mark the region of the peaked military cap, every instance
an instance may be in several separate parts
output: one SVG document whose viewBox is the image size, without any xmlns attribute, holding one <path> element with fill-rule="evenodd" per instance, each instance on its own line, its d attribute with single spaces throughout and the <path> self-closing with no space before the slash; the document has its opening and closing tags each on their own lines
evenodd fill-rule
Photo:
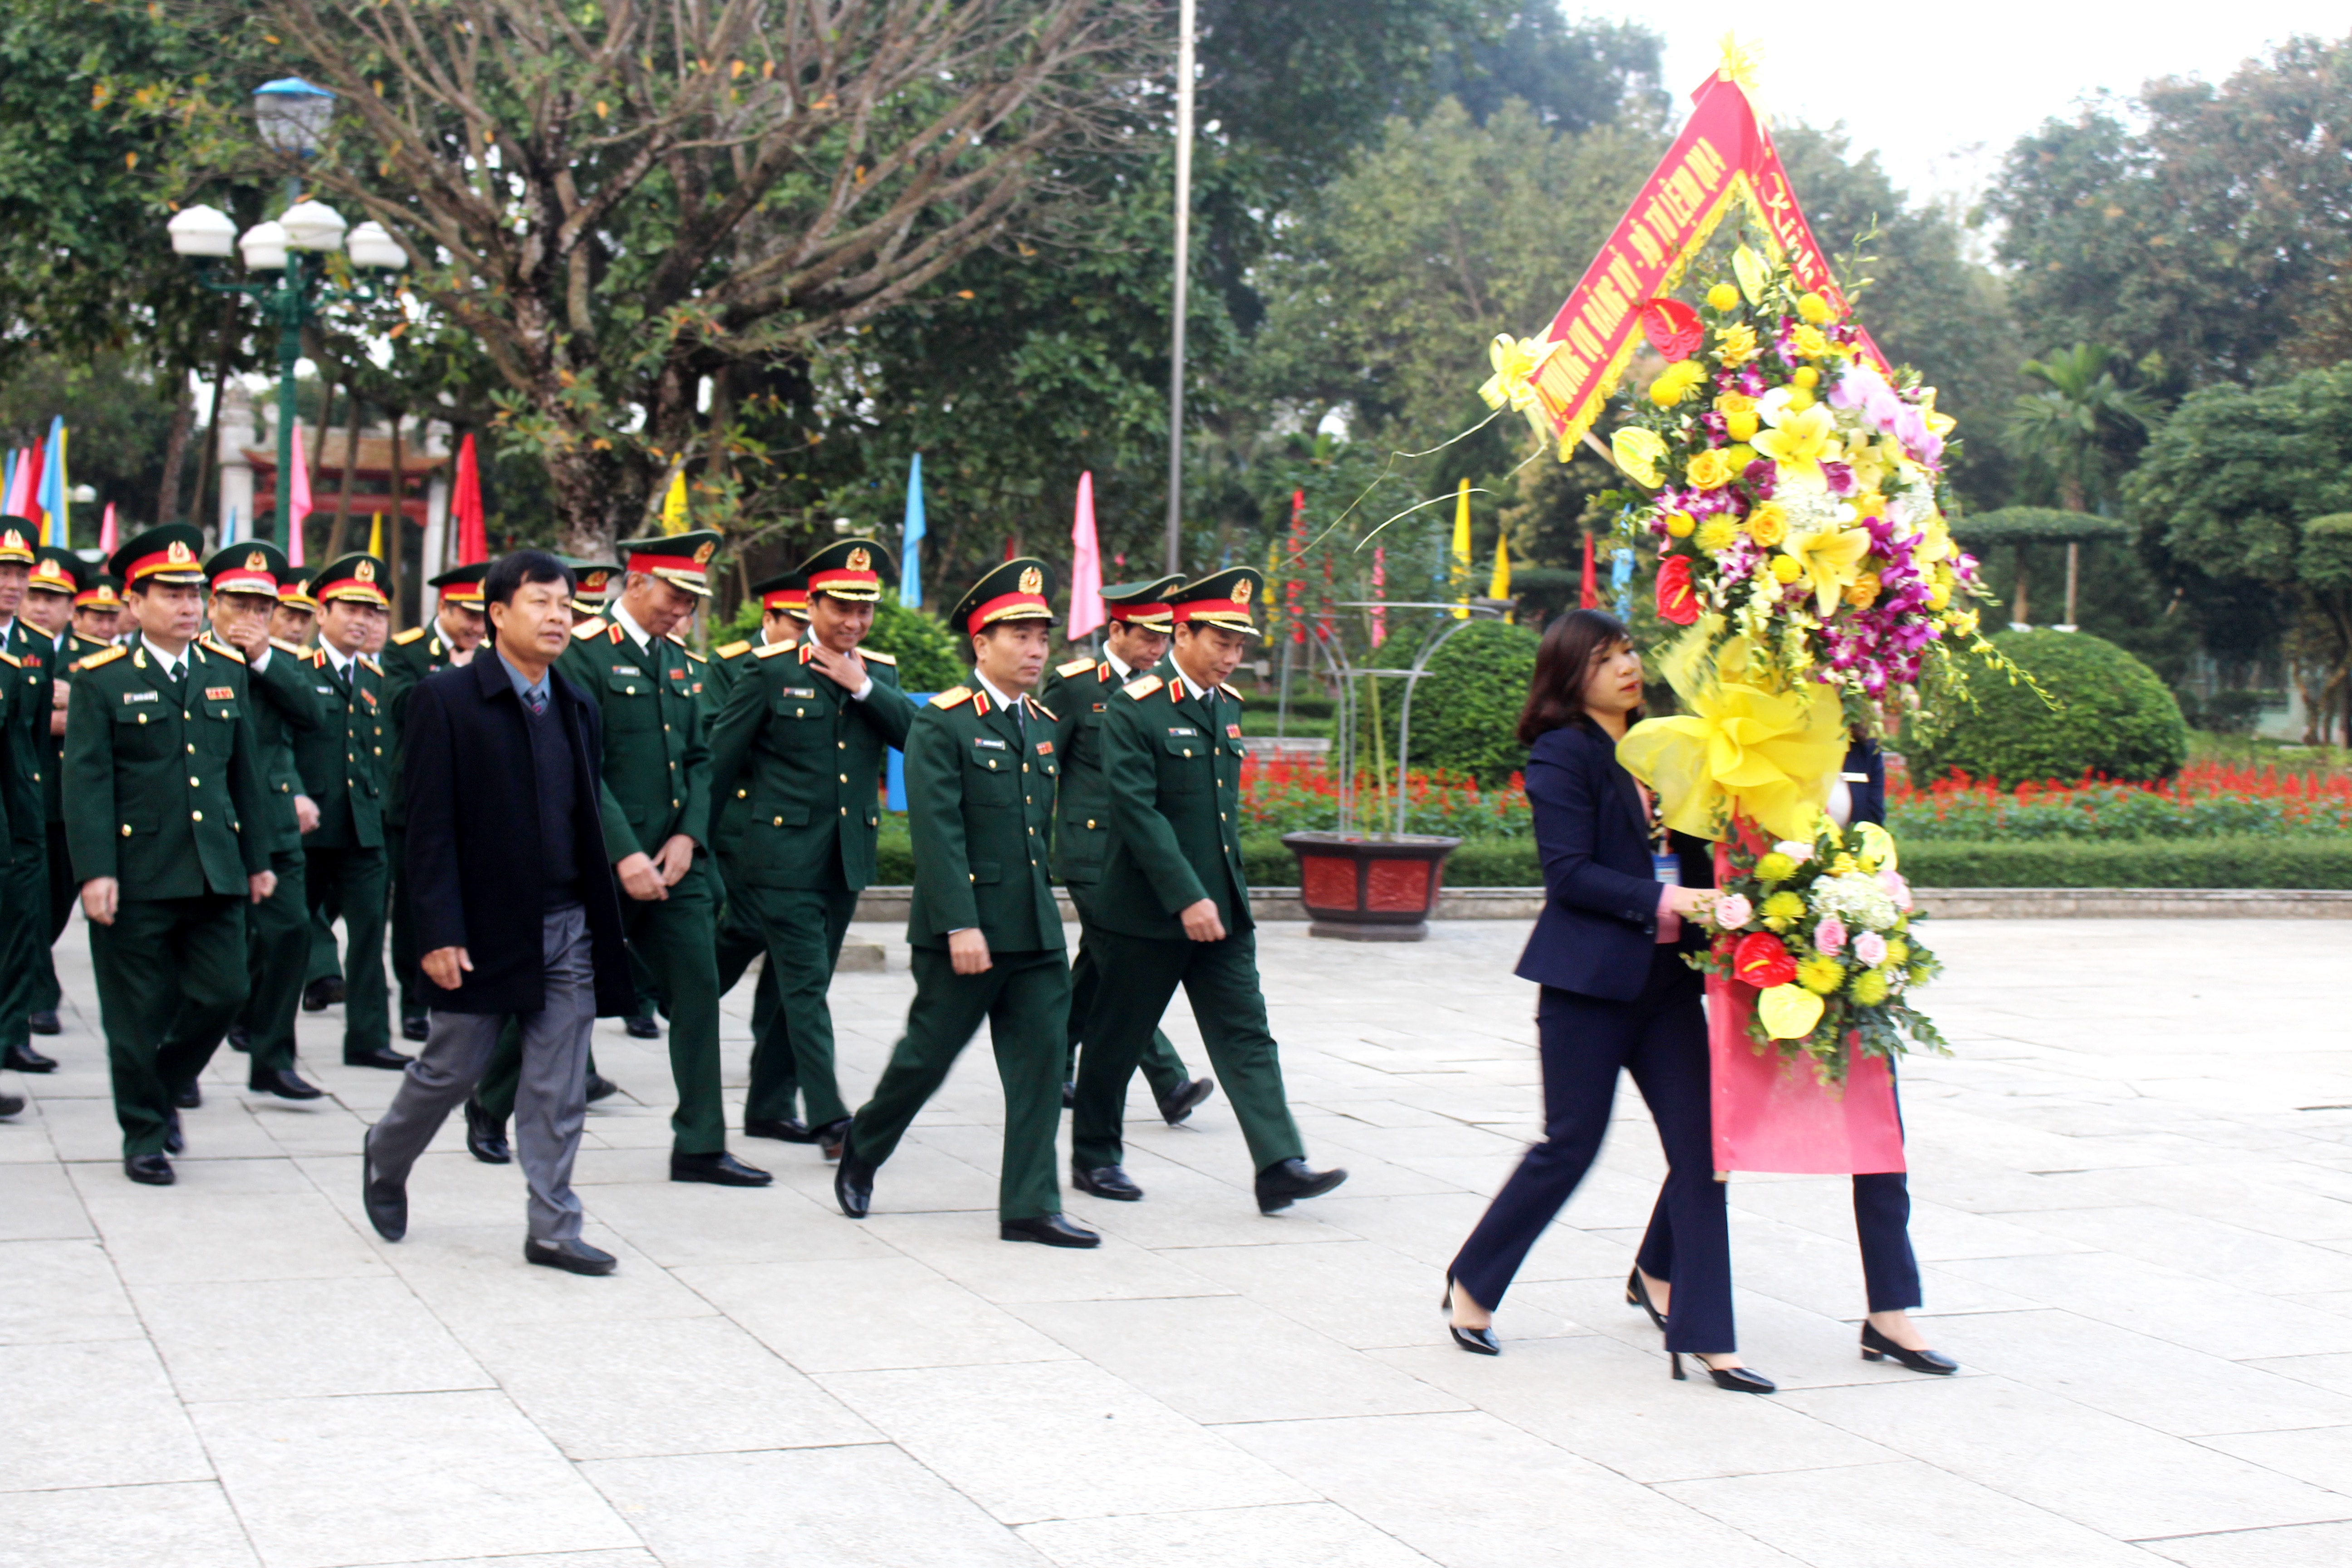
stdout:
<svg viewBox="0 0 2352 1568">
<path fill-rule="evenodd" d="M 428 585 L 439 590 L 442 602 L 477 610 L 482 609 L 485 595 L 483 583 L 491 563 L 485 561 L 453 567 L 429 579 Z"/>
<path fill-rule="evenodd" d="M 1257 632 L 1253 618 L 1254 606 L 1263 595 L 1264 575 L 1256 568 L 1244 566 L 1214 574 L 1181 587 L 1169 596 L 1173 624 L 1208 624 L 1255 636 Z"/>
<path fill-rule="evenodd" d="M 110 570 L 128 587 L 150 582 L 198 586 L 207 580 L 198 555 L 203 541 L 199 529 L 184 524 L 164 524 L 143 531 L 116 551 L 109 563 Z M 0 533 L 0 561 L 9 560 L 5 544 L 5 533 Z"/>
<path fill-rule="evenodd" d="M 383 584 L 388 581 L 388 571 L 384 563 L 369 553 L 351 553 L 320 568 L 313 580 L 311 592 L 320 605 L 338 600 L 367 604 L 388 608 L 389 600 Z"/>
<path fill-rule="evenodd" d="M 70 551 L 53 545 L 45 545 L 38 548 L 27 579 L 27 590 L 54 593 L 71 596 L 79 592 L 83 575 L 89 568 Z"/>
<path fill-rule="evenodd" d="M 39 534 L 39 526 L 29 519 L 11 514 L 0 516 L 0 564 L 12 563 L 32 564 L 35 559 L 35 543 Z"/>
<path fill-rule="evenodd" d="M 86 564 L 80 580 L 85 584 L 77 593 L 74 599 L 75 609 L 94 608 L 104 610 L 119 610 L 122 605 L 119 580 L 110 574 L 101 573 Z"/>
<path fill-rule="evenodd" d="M 1019 557 L 995 566 L 972 585 L 956 604 L 948 617 L 950 627 L 969 634 L 1003 621 L 1050 620 L 1055 618 L 1049 601 L 1055 584 L 1051 567 L 1037 558 Z"/>
<path fill-rule="evenodd" d="M 616 563 L 590 563 L 574 561 L 567 557 L 560 557 L 572 569 L 575 582 L 571 604 L 574 608 L 592 611 L 603 609 L 625 569 Z"/>
<path fill-rule="evenodd" d="M 292 570 L 284 554 L 274 543 L 257 541 L 227 545 L 219 550 L 205 563 L 205 568 L 213 594 L 250 594 L 278 599 L 280 581 Z"/>
<path fill-rule="evenodd" d="M 764 611 L 781 611 L 804 622 L 809 619 L 807 582 L 804 574 L 795 572 L 772 576 L 752 585 L 751 591 L 758 598 Z"/>
<path fill-rule="evenodd" d="M 1182 574 L 1170 574 L 1158 577 L 1107 585 L 1099 591 L 1109 618 L 1162 632 L 1171 630 L 1171 608 L 1166 600 L 1168 595 L 1182 584 Z"/>
<path fill-rule="evenodd" d="M 315 574 L 304 568 L 289 567 L 289 574 L 280 579 L 278 593 L 280 605 L 314 614 L 319 608 L 318 601 L 310 592 Z"/>
<path fill-rule="evenodd" d="M 824 593 L 841 599 L 866 602 L 879 600 L 886 576 L 896 573 L 897 564 L 889 551 L 870 538 L 839 540 L 815 552 L 799 568 L 810 595 Z"/>
<path fill-rule="evenodd" d="M 708 596 L 711 591 L 708 580 L 709 564 L 722 542 L 722 536 L 714 531 L 699 530 L 627 542 L 616 546 L 628 572 L 646 573 L 698 595 Z"/>
</svg>

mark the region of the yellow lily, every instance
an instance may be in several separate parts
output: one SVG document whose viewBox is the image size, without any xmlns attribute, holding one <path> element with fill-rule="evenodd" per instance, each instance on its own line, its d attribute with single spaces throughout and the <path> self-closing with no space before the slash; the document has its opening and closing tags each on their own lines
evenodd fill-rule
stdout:
<svg viewBox="0 0 2352 1568">
<path fill-rule="evenodd" d="M 1629 731 L 1617 748 L 1620 763 L 1655 792 L 1665 825 L 1701 837 L 1720 837 L 1730 816 L 1748 817 L 1778 838 L 1810 838 L 1821 815 L 1820 804 L 1847 744 L 1839 702 L 1830 688 L 1808 681 L 1790 691 L 1771 691 L 1750 678 L 1763 674 L 1745 637 L 1725 643 L 1711 668 L 1706 666 L 1704 622 L 1670 650 L 1664 668 L 1685 710 L 1672 717 L 1644 721 Z"/>
<path fill-rule="evenodd" d="M 1765 408 L 1771 428 L 1758 432 L 1751 445 L 1791 476 L 1819 474 L 1819 461 L 1838 457 L 1840 450 L 1832 414 L 1827 407 L 1816 404 L 1799 410 Z"/>
<path fill-rule="evenodd" d="M 1856 582 L 1862 572 L 1861 563 L 1869 552 L 1872 538 L 1865 529 L 1826 529 L 1785 539 L 1781 547 L 1787 558 L 1793 559 L 1814 594 L 1818 613 L 1824 620 L 1831 616 L 1845 588 Z"/>
<path fill-rule="evenodd" d="M 1549 416 L 1540 403 L 1531 381 L 1558 346 L 1558 342 L 1538 338 L 1517 339 L 1507 332 L 1496 334 L 1489 345 L 1489 356 L 1494 374 L 1479 387 L 1479 395 L 1491 409 L 1507 406 L 1526 416 L 1539 439 L 1549 440 L 1552 431 Z"/>
</svg>

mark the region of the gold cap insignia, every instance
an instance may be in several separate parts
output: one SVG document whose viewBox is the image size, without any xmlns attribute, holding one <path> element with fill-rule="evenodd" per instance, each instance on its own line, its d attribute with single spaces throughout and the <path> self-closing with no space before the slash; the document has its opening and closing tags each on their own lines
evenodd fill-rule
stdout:
<svg viewBox="0 0 2352 1568">
<path fill-rule="evenodd" d="M 245 561 L 245 568 L 249 571 L 258 572 L 266 570 L 268 565 L 268 558 L 263 552 L 256 551 L 248 553 Z"/>
<path fill-rule="evenodd" d="M 8 529 L 4 535 L 0 535 L 0 547 L 14 550 L 20 550 L 27 548 L 21 533 L 14 529 Z M 184 549 L 181 546 L 174 546 L 175 549 Z"/>
<path fill-rule="evenodd" d="M 1253 593 L 1253 584 L 1249 579 L 1244 578 L 1236 582 L 1232 594 L 1234 604 L 1245 605 L 1249 603 Z"/>
<path fill-rule="evenodd" d="M 371 561 L 362 561 L 357 563 L 354 574 L 355 580 L 364 583 L 373 583 L 375 576 L 374 563 Z"/>
<path fill-rule="evenodd" d="M 707 541 L 696 549 L 693 558 L 698 565 L 707 564 L 715 552 L 715 544 Z"/>
<path fill-rule="evenodd" d="M 1043 585 L 1042 572 L 1037 568 L 1033 566 L 1024 569 L 1019 579 L 1019 592 L 1033 595 L 1041 593 Z"/>
<path fill-rule="evenodd" d="M 167 547 L 166 561 L 173 564 L 184 564 L 193 562 L 194 554 L 189 546 L 183 542 L 173 541 Z M 16 533 L 12 531 L 7 537 L 6 542 L 13 544 L 17 542 Z"/>
<path fill-rule="evenodd" d="M 871 554 L 863 545 L 852 549 L 847 557 L 847 569 L 856 572 L 865 572 L 871 568 Z"/>
</svg>

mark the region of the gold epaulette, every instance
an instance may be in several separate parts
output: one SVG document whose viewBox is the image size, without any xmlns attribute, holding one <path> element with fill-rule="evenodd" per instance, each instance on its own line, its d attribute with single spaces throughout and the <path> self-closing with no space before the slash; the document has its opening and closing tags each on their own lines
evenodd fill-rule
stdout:
<svg viewBox="0 0 2352 1568">
<path fill-rule="evenodd" d="M 307 658 L 308 655 L 299 644 L 272 637 L 269 640 L 272 647 L 288 654 L 297 658 Z"/>
<path fill-rule="evenodd" d="M 381 676 L 383 672 L 380 665 L 372 655 L 361 654 L 357 658 L 357 662 L 373 673 Z"/>
<path fill-rule="evenodd" d="M 421 639 L 426 635 L 424 626 L 417 626 L 407 629 L 394 636 L 392 639 L 393 645 L 405 647 Z"/>
<path fill-rule="evenodd" d="M 667 639 L 683 648 L 688 647 L 685 639 L 680 634 L 674 630 L 665 635 Z"/>
<path fill-rule="evenodd" d="M 0 649 L 0 662 L 5 662 L 9 668 L 22 668 L 23 662 L 19 656 Z"/>
<path fill-rule="evenodd" d="M 796 645 L 764 644 L 754 650 L 755 657 L 764 659 L 793 652 Z"/>
<path fill-rule="evenodd" d="M 1058 721 L 1057 715 L 1051 710 L 1033 697 L 1025 697 L 1028 706 L 1035 712 L 1042 715 L 1050 721 Z"/>
<path fill-rule="evenodd" d="M 241 665 L 247 661 L 242 652 L 208 635 L 201 640 L 202 647 L 208 651 L 228 658 Z"/>
<path fill-rule="evenodd" d="M 600 635 L 606 629 L 607 624 L 601 617 L 592 616 L 572 627 L 572 635 L 577 639 L 583 639 Z"/>
<path fill-rule="evenodd" d="M 937 694 L 930 699 L 930 706 L 941 709 L 950 709 L 971 700 L 974 694 L 968 687 L 957 686 Z"/>
<path fill-rule="evenodd" d="M 878 650 L 870 650 L 862 648 L 858 650 L 859 658 L 874 661 L 895 668 L 898 662 L 894 656 Z"/>
<path fill-rule="evenodd" d="M 1149 697 L 1160 689 L 1164 683 L 1158 676 L 1145 676 L 1122 687 L 1123 693 L 1130 698 L 1139 700 Z"/>
<path fill-rule="evenodd" d="M 731 659 L 739 657 L 751 649 L 751 646 L 748 640 L 738 640 L 715 649 L 716 657 L 721 659 Z"/>
<path fill-rule="evenodd" d="M 1055 673 L 1060 678 L 1068 679 L 1094 668 L 1097 661 L 1090 658 L 1080 658 L 1056 667 Z"/>
<path fill-rule="evenodd" d="M 115 645 L 100 652 L 92 654 L 68 667 L 72 670 L 77 671 L 96 668 L 128 656 L 129 649 L 121 645 Z"/>
<path fill-rule="evenodd" d="M 1245 700 L 1242 693 L 1228 684 L 1222 684 L 1218 689 L 1239 703 Z"/>
</svg>

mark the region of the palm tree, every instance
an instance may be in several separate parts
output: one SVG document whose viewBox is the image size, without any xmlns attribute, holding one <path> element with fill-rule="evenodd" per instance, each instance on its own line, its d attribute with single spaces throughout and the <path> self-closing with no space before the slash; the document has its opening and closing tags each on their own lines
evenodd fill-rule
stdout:
<svg viewBox="0 0 2352 1568">
<path fill-rule="evenodd" d="M 2053 482 L 2063 509 L 2077 512 L 2106 511 L 2110 486 L 2152 426 L 2162 418 L 2162 405 L 2144 392 L 2124 385 L 2116 372 L 2125 356 L 2111 347 L 2082 343 L 2021 365 L 2023 374 L 2044 384 L 2045 389 L 2019 395 L 2005 431 L 2011 449 Z M 2065 624 L 2074 625 L 2079 569 L 2079 542 L 2068 542 Z M 2022 624 L 2028 616 L 2023 545 L 2020 545 L 2013 620 Z"/>
</svg>

